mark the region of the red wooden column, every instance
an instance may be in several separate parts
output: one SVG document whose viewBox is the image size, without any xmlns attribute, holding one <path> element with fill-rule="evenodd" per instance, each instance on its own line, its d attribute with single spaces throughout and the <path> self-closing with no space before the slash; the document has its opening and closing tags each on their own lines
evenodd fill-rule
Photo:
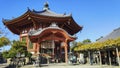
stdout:
<svg viewBox="0 0 120 68">
<path fill-rule="evenodd" d="M 40 52 L 40 45 L 41 44 L 37 43 L 37 52 Z"/>
<path fill-rule="evenodd" d="M 64 43 L 65 55 L 65 63 L 68 63 L 68 49 L 67 46 L 68 48 L 67 42 L 67 38 Z"/>
</svg>

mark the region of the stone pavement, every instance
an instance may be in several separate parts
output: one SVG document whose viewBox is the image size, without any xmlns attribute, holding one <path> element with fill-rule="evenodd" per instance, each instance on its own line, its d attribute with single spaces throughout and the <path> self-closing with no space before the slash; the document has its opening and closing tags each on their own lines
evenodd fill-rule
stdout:
<svg viewBox="0 0 120 68">
<path fill-rule="evenodd" d="M 75 65 L 71 64 L 59 63 L 60 64 L 54 63 L 55 64 L 50 64 L 46 65 L 48 64 L 41 65 L 41 67 L 39 67 L 32 65 L 26 65 L 20 68 L 120 68 L 119 66 L 114 66 L 102 65 L 103 66 L 98 65 L 94 65 L 84 64 L 85 65 L 78 64 L 80 65 L 74 64 Z"/>
<path fill-rule="evenodd" d="M 8 64 L 6 63 L 0 63 L 0 68 L 4 68 L 8 66 Z"/>
</svg>

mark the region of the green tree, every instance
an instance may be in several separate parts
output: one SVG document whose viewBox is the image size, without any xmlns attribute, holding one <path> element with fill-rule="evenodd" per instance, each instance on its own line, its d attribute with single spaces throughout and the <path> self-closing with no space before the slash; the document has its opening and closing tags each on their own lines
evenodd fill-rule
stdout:
<svg viewBox="0 0 120 68">
<path fill-rule="evenodd" d="M 23 42 L 18 41 L 14 41 L 12 45 L 11 50 L 14 50 L 15 48 L 16 52 L 22 53 L 25 53 L 27 50 L 26 44 Z"/>
<path fill-rule="evenodd" d="M 73 51 L 73 49 L 77 46 L 77 42 L 75 41 L 74 40 L 71 44 L 71 51 Z"/>
<path fill-rule="evenodd" d="M 4 37 L 0 37 L 0 47 L 2 47 L 10 44 L 10 40 L 8 38 Z"/>
<path fill-rule="evenodd" d="M 87 44 L 91 43 L 91 40 L 89 39 L 85 39 L 84 41 L 83 39 L 83 44 Z"/>
<path fill-rule="evenodd" d="M 77 45 L 73 47 L 72 51 L 73 50 L 78 51 L 83 44 L 82 42 L 77 42 Z"/>
<path fill-rule="evenodd" d="M 9 52 L 9 56 L 11 57 L 15 57 L 17 53 L 23 54 L 27 55 L 27 50 L 26 43 L 18 41 L 13 41 L 12 47 L 11 48 Z"/>
<path fill-rule="evenodd" d="M 12 46 L 8 52 L 7 57 L 11 58 L 16 57 L 17 53 L 24 54 L 25 54 L 25 57 L 28 53 L 27 48 L 25 43 L 23 42 L 17 41 L 13 41 Z M 6 55 L 6 53 L 3 53 L 3 55 Z M 2 57 L 7 58 L 5 56 Z"/>
<path fill-rule="evenodd" d="M 71 47 L 73 47 L 77 45 L 77 43 L 78 42 L 74 41 L 71 43 Z"/>
<path fill-rule="evenodd" d="M 81 42 L 77 42 L 77 46 L 82 46 L 84 44 Z"/>
<path fill-rule="evenodd" d="M 9 54 L 8 51 L 4 51 L 3 53 L 2 51 L 2 55 L 4 58 L 8 58 L 9 57 L 8 54 Z"/>
</svg>

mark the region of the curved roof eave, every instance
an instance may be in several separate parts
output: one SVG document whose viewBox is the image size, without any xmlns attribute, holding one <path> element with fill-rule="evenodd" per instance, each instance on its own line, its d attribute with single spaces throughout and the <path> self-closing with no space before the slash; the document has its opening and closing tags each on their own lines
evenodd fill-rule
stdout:
<svg viewBox="0 0 120 68">
<path fill-rule="evenodd" d="M 81 30 L 82 30 L 83 26 L 78 25 L 74 19 L 73 18 L 71 14 L 71 21 L 75 22 L 72 24 L 75 24 L 77 29 L 75 33 L 74 34 Z"/>
<path fill-rule="evenodd" d="M 31 12 L 31 11 L 28 7 L 28 9 L 25 13 L 18 17 L 10 20 L 6 19 L 2 19 L 2 22 L 5 24 L 12 24 L 9 22 L 15 22 L 19 19 L 21 19 L 21 20 L 25 18 L 23 17 L 28 17 Z"/>
<path fill-rule="evenodd" d="M 12 24 L 9 22 L 15 22 L 20 19 L 22 20 L 27 17 L 28 17 L 33 14 L 33 15 L 40 16 L 50 17 L 54 18 L 58 17 L 56 18 L 67 18 L 71 17 L 70 13 L 69 15 L 65 15 L 52 13 L 47 15 L 48 14 L 42 13 L 44 14 L 40 13 L 38 14 L 37 12 L 36 14 L 34 10 L 34 12 L 29 9 L 24 13 L 24 14 L 18 17 L 11 20 L 6 19 L 2 19 L 2 22 L 5 24 L 9 24 L 7 23 Z M 42 12 L 42 11 L 41 10 L 41 12 Z M 44 11 L 43 10 L 43 12 L 44 12 Z M 51 12 L 52 12 L 52 11 L 51 10 Z M 56 15 L 53 15 L 54 14 Z"/>
<path fill-rule="evenodd" d="M 2 19 L 2 20 L 5 26 L 6 25 L 8 28 L 10 25 L 11 24 L 15 24 L 15 23 L 23 21 L 24 19 L 28 19 L 28 17 L 34 17 L 32 18 L 37 17 L 41 17 L 46 18 L 46 16 L 48 20 L 48 18 L 55 19 L 61 19 L 62 20 L 63 19 L 67 21 L 69 21 L 69 19 L 72 24 L 70 25 L 74 25 L 76 29 L 72 31 L 74 32 L 70 35 L 73 35 L 82 29 L 82 27 L 77 24 L 74 20 L 72 16 L 72 14 L 66 15 L 66 14 L 63 16 L 58 16 L 62 14 L 57 14 L 49 10 L 45 10 L 49 13 L 59 15 L 57 16 L 49 16 L 42 14 L 38 14 L 34 12 L 36 11 L 31 11 L 28 7 L 28 10 L 22 15 L 18 17 L 11 20 Z M 44 10 L 40 12 L 42 12 L 42 13 L 46 11 Z M 38 13 L 40 13 L 39 11 Z"/>
</svg>

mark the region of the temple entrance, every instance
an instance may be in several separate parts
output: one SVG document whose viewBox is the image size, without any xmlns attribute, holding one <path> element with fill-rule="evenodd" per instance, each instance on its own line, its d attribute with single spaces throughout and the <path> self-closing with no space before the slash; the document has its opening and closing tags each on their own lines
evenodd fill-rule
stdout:
<svg viewBox="0 0 120 68">
<path fill-rule="evenodd" d="M 42 41 L 40 45 L 40 49 L 39 50 L 40 50 L 40 53 L 42 58 L 42 63 L 60 63 L 60 62 L 65 62 L 65 57 L 64 56 L 66 56 L 63 54 L 64 53 L 63 51 L 65 50 L 63 50 L 61 44 L 62 42 L 57 40 L 54 41 L 54 40 L 46 40 L 46 41 Z M 44 62 L 43 62 L 44 61 Z M 46 62 L 45 62 L 46 61 Z"/>
<path fill-rule="evenodd" d="M 54 54 L 55 61 L 56 63 L 61 62 L 61 42 L 55 41 L 55 46 L 54 53 L 55 55 Z"/>
</svg>

